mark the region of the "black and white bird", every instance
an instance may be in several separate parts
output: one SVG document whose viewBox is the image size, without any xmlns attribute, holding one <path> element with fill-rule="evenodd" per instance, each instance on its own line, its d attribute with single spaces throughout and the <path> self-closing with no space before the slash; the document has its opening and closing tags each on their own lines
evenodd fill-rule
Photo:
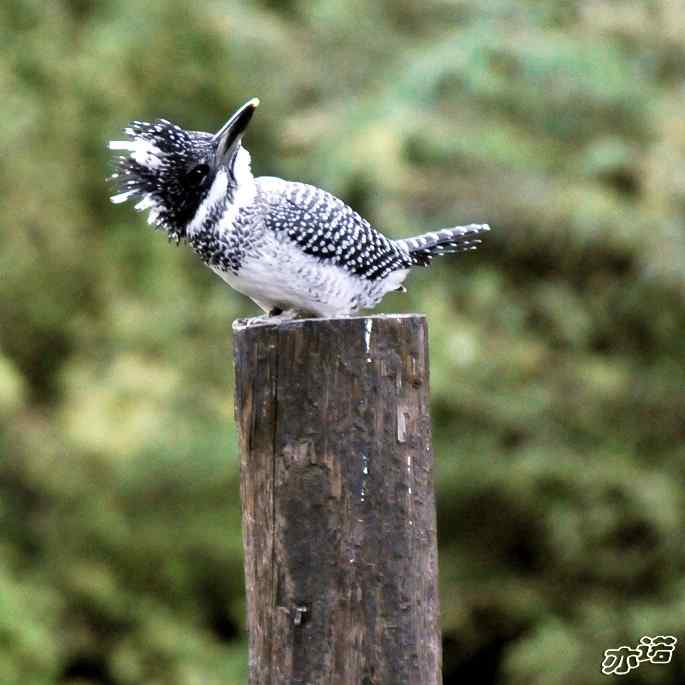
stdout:
<svg viewBox="0 0 685 685">
<path fill-rule="evenodd" d="M 216 134 L 189 131 L 164 119 L 149 122 L 133 121 L 125 131 L 129 139 L 109 142 L 109 149 L 120 152 L 112 178 L 120 191 L 110 198 L 115 204 L 137 198 L 136 210 L 149 210 L 148 222 L 176 242 L 186 242 L 215 273 L 236 290 L 248 296 L 269 315 L 287 318 L 302 314 L 320 316 L 347 315 L 375 305 L 390 291 L 404 290 L 403 282 L 413 266 L 429 266 L 434 256 L 477 249 L 480 234 L 490 227 L 478 224 L 448 228 L 396 241 L 385 236 L 339 199 L 318 187 L 271 177 L 253 177 L 249 154 L 242 144 L 243 135 L 260 100 L 254 98 L 241 107 Z"/>
</svg>

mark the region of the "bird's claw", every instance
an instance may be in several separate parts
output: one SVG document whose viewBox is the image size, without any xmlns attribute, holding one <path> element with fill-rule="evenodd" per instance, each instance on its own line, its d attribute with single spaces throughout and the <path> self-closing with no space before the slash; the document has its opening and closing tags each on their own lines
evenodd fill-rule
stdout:
<svg viewBox="0 0 685 685">
<path fill-rule="evenodd" d="M 253 317 L 237 320 L 236 325 L 240 328 L 247 328 L 264 324 L 278 324 L 282 322 L 297 319 L 299 315 L 298 311 L 293 309 L 287 310 L 282 310 L 275 308 L 268 313 Z"/>
</svg>

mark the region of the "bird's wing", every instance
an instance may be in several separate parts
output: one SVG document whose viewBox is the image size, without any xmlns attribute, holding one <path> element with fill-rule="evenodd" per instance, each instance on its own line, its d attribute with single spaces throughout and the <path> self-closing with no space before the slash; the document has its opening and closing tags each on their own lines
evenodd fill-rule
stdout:
<svg viewBox="0 0 685 685">
<path fill-rule="evenodd" d="M 363 218 L 338 198 L 325 191 L 310 185 L 267 178 L 258 178 L 257 182 L 270 207 L 265 218 L 267 228 L 287 237 L 306 253 L 322 261 L 335 264 L 369 280 L 375 280 L 383 278 L 393 271 L 411 267 L 412 261 L 406 249 L 377 231 Z"/>
</svg>

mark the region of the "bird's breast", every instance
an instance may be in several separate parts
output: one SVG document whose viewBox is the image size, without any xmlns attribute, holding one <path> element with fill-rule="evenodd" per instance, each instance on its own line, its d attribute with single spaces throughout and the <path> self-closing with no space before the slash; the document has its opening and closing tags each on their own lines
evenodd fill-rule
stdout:
<svg viewBox="0 0 685 685">
<path fill-rule="evenodd" d="M 261 236 L 265 233 L 260 228 L 254 208 L 241 208 L 236 211 L 229 207 L 212 222 L 208 222 L 199 230 L 194 233 L 190 240 L 191 247 L 210 268 L 223 272 L 237 273 L 241 268 L 247 254 L 253 254 L 261 241 Z"/>
</svg>

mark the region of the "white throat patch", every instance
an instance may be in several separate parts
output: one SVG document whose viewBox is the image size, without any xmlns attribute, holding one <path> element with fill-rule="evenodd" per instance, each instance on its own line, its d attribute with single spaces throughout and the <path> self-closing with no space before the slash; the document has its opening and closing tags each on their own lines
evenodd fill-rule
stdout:
<svg viewBox="0 0 685 685">
<path fill-rule="evenodd" d="M 234 227 L 235 220 L 240 210 L 250 205 L 254 200 L 256 193 L 256 186 L 251 169 L 251 160 L 249 152 L 241 146 L 238 150 L 233 170 L 236 186 L 233 190 L 232 202 L 227 206 L 217 228 L 223 231 L 231 231 Z M 223 201 L 228 192 L 229 184 L 228 173 L 225 168 L 220 168 L 217 173 L 207 196 L 198 209 L 193 219 L 188 226 L 187 234 L 190 239 L 201 229 L 206 219 L 214 208 Z"/>
<path fill-rule="evenodd" d="M 251 169 L 251 157 L 249 152 L 241 145 L 237 151 L 234 169 L 234 175 L 238 185 L 238 190 L 242 186 L 248 184 L 253 183 L 253 175 Z"/>
</svg>

